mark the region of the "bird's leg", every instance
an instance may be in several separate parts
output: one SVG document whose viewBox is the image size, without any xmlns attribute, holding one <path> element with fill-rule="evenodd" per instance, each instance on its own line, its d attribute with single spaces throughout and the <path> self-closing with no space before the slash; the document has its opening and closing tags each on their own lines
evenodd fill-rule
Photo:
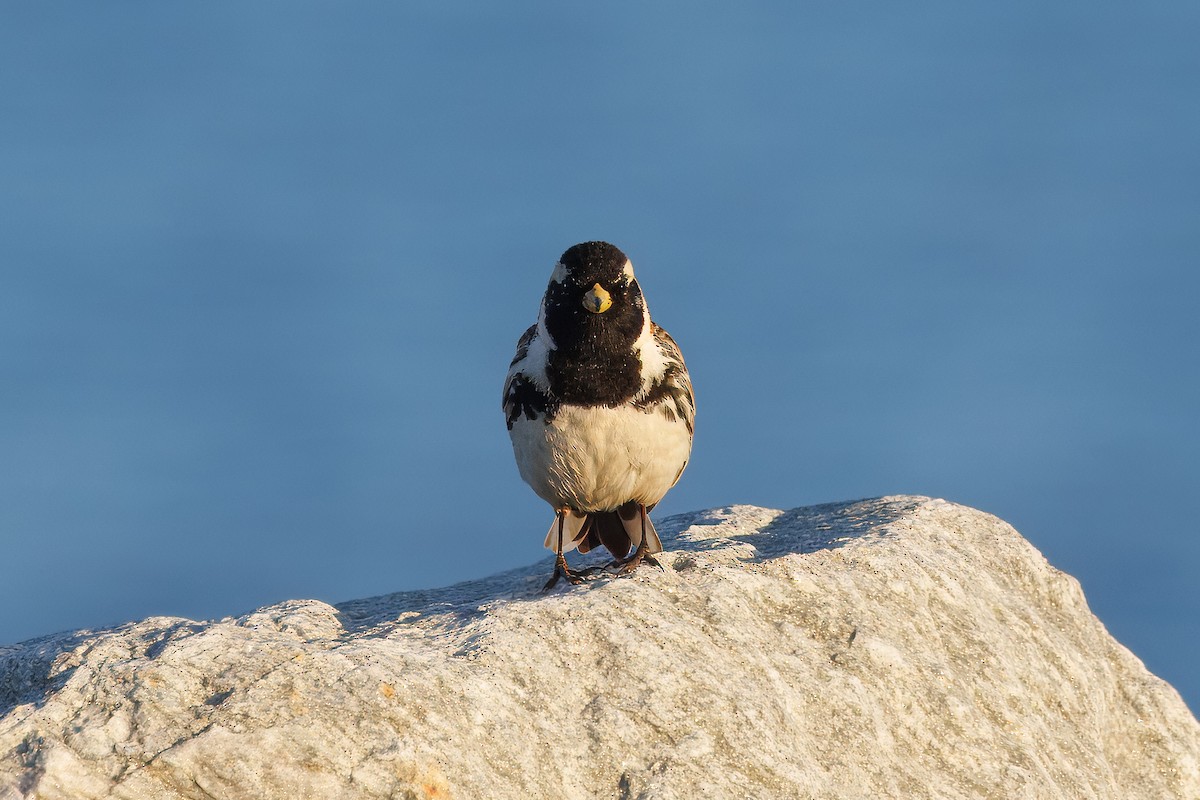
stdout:
<svg viewBox="0 0 1200 800">
<path fill-rule="evenodd" d="M 647 519 L 647 512 L 644 504 L 638 504 L 641 518 L 641 540 L 632 555 L 624 559 L 617 559 L 619 565 L 618 574 L 627 574 L 633 571 L 642 561 L 662 569 L 658 561 L 649 553 L 646 533 Z"/>
<path fill-rule="evenodd" d="M 557 556 L 553 574 L 544 586 L 542 592 L 547 592 L 556 585 L 560 577 L 565 577 L 571 584 L 581 584 L 581 579 L 568 568 L 563 551 L 563 534 L 566 510 L 559 510 L 557 513 L 558 531 L 556 552 Z"/>
</svg>

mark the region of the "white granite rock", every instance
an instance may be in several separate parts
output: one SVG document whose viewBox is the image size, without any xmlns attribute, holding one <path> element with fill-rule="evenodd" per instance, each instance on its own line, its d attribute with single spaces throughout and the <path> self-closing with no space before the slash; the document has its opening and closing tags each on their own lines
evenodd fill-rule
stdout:
<svg viewBox="0 0 1200 800">
<path fill-rule="evenodd" d="M 738 506 L 662 520 L 663 569 L 641 568 L 631 578 L 604 577 L 538 594 L 551 562 L 436 591 L 409 592 L 339 605 L 296 600 L 214 623 L 159 617 L 109 630 L 70 633 L 0 649 L 0 797 L 83 798 L 822 798 L 1200 798 L 1200 726 L 1174 690 L 1113 639 L 1089 611 L 1077 581 L 1053 568 L 1006 523 L 983 513 L 935 499 L 897 497 L 784 511 Z"/>
</svg>

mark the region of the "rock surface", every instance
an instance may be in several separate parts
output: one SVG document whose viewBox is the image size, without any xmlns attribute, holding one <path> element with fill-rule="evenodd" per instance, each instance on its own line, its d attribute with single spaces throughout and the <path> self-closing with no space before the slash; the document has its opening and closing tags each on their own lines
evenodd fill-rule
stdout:
<svg viewBox="0 0 1200 800">
<path fill-rule="evenodd" d="M 1007 524 L 987 514 L 938 500 L 898 497 L 781 511 L 739 506 L 674 517 L 658 523 L 667 548 L 654 568 L 538 594 L 551 562 L 436 591 L 409 592 L 339 605 L 297 600 L 211 623 L 159 617 L 113 629 L 53 636 L 0 650 L 0 797 L 7 798 L 810 798 L 1200 798 L 1200 727 L 1176 693 L 1111 637 L 1089 611 L 1077 581 L 1053 568 Z"/>
</svg>

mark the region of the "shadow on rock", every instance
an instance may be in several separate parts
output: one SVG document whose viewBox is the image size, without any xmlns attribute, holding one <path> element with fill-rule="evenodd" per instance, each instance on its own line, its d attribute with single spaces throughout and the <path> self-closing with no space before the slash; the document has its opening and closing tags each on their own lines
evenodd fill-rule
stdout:
<svg viewBox="0 0 1200 800">
<path fill-rule="evenodd" d="M 72 651 L 83 641 L 93 636 L 93 631 L 80 631 L 71 633 L 52 635 L 5 647 L 0 647 L 0 717 L 6 715 L 17 706 L 27 703 L 42 705 L 48 696 L 63 686 L 74 671 L 75 666 L 61 667 L 58 662 L 61 656 Z"/>
<path fill-rule="evenodd" d="M 760 562 L 791 554 L 805 554 L 842 547 L 851 542 L 869 535 L 886 536 L 889 524 L 913 512 L 926 498 L 905 496 L 892 498 L 879 498 L 798 508 L 782 512 L 773 512 L 747 507 L 730 507 L 670 518 L 661 525 L 672 529 L 668 549 L 686 552 L 698 552 L 726 547 L 733 543 L 747 543 L 756 551 L 751 560 Z M 746 526 L 744 515 L 753 512 L 773 514 L 773 518 L 749 532 L 743 532 Z"/>
<path fill-rule="evenodd" d="M 805 507 L 782 512 L 748 506 L 734 506 L 667 517 L 655 523 L 668 552 L 694 553 L 750 545 L 747 561 L 765 561 L 784 556 L 838 548 L 864 536 L 888 536 L 887 525 L 911 512 L 925 500 L 918 497 L 891 497 Z M 540 591 L 554 564 L 551 557 L 529 566 L 439 589 L 402 592 L 337 604 L 338 615 L 348 637 L 388 636 L 405 625 L 436 618 L 438 627 L 459 630 L 484 619 L 492 603 L 534 601 L 546 596 Z M 611 561 L 607 553 L 591 553 L 571 561 L 573 568 L 599 567 Z M 601 573 L 574 588 L 563 583 L 565 591 L 584 591 L 620 577 Z"/>
<path fill-rule="evenodd" d="M 483 579 L 468 581 L 443 588 L 400 592 L 339 603 L 335 607 L 347 636 L 386 636 L 397 628 L 425 617 L 436 616 L 447 626 L 461 627 L 487 616 L 487 604 L 501 600 L 519 598 L 536 580 L 541 571 L 539 564 L 496 574 Z M 553 560 L 548 560 L 544 572 L 548 575 Z"/>
</svg>

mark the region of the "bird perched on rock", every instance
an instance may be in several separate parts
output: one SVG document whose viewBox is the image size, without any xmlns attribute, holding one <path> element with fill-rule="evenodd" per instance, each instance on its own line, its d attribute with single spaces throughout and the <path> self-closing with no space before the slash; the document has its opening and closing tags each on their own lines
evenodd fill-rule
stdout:
<svg viewBox="0 0 1200 800">
<path fill-rule="evenodd" d="M 577 584 L 580 576 L 568 568 L 564 554 L 575 548 L 584 553 L 601 544 L 613 554 L 620 572 L 628 572 L 663 548 L 647 514 L 679 479 L 691 456 L 695 405 L 691 381 L 678 346 L 665 330 L 652 321 L 630 260 L 616 246 L 603 242 L 585 242 L 569 248 L 555 265 L 535 323 L 521 336 L 503 388 L 503 407 L 520 475 L 557 513 L 544 544 L 558 555 L 546 591 L 562 577 Z"/>
</svg>

